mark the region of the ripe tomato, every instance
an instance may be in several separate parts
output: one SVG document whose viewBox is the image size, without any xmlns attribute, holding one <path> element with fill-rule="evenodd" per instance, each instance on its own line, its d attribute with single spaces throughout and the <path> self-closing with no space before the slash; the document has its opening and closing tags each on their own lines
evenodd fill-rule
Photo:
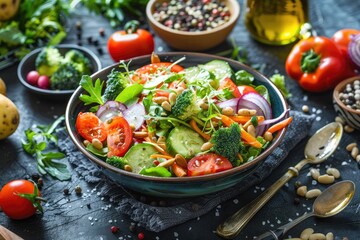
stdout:
<svg viewBox="0 0 360 240">
<path fill-rule="evenodd" d="M 85 139 L 91 142 L 92 142 L 93 139 L 97 139 L 101 141 L 102 143 L 107 138 L 107 134 L 106 129 L 104 124 L 94 113 L 90 112 L 86 112 L 84 113 L 80 112 L 77 117 L 75 126 L 79 134 Z"/>
<path fill-rule="evenodd" d="M 153 37 L 149 31 L 142 29 L 137 29 L 139 24 L 132 21 L 128 23 L 130 24 L 125 25 L 125 30 L 117 31 L 115 32 L 109 37 L 107 45 L 109 53 L 114 61 L 118 62 L 118 61 L 127 59 L 132 58 L 138 56 L 150 54 L 154 51 L 154 41 Z"/>
<path fill-rule="evenodd" d="M 162 72 L 163 71 L 173 64 L 174 63 L 168 62 L 160 62 L 156 63 L 152 63 L 144 66 L 136 70 L 132 80 L 138 82 L 142 84 L 151 79 L 151 75 Z M 176 72 L 174 73 L 180 72 L 184 70 L 184 68 L 179 65 L 174 64 L 170 69 L 171 72 Z"/>
<path fill-rule="evenodd" d="M 232 91 L 232 93 L 235 98 L 239 98 L 241 95 L 239 90 L 235 83 L 229 78 L 226 78 L 222 81 L 221 82 L 219 88 L 219 90 L 228 89 L 231 93 Z"/>
<path fill-rule="evenodd" d="M 232 165 L 228 159 L 222 156 L 212 153 L 207 153 L 209 154 L 200 155 L 193 158 L 189 161 L 187 166 L 188 172 L 188 176 L 193 176 L 204 175 L 219 172 L 233 168 L 232 167 Z"/>
<path fill-rule="evenodd" d="M 352 29 L 344 29 L 337 31 L 332 37 L 332 39 L 338 46 L 342 51 L 346 51 L 347 54 L 347 52 L 349 43 L 350 43 L 352 36 L 354 36 L 360 33 L 360 30 Z"/>
<path fill-rule="evenodd" d="M 108 157 L 115 156 L 124 156 L 127 151 L 129 148 L 132 142 L 133 136 L 131 128 L 125 118 L 118 116 L 116 116 L 106 122 L 106 127 L 108 134 L 107 139 L 108 153 Z"/>
<path fill-rule="evenodd" d="M 254 92 L 257 93 L 257 92 L 253 87 L 246 85 L 242 85 L 237 87 L 240 93 L 240 97 L 241 96 L 245 94 L 250 92 Z"/>
<path fill-rule="evenodd" d="M 38 208 L 41 212 L 42 210 L 40 203 L 40 200 L 43 200 L 40 193 L 37 188 L 37 186 L 33 183 L 29 181 L 25 180 L 14 180 L 4 185 L 0 193 L 0 206 L 3 212 L 9 217 L 13 219 L 17 219 L 18 220 L 27 218 L 31 216 L 35 213 Z M 23 194 L 25 196 L 20 196 L 19 194 Z"/>
</svg>

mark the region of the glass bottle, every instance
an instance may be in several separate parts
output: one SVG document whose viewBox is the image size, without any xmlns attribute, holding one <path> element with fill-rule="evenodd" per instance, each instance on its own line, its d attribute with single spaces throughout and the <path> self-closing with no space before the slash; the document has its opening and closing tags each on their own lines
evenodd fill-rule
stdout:
<svg viewBox="0 0 360 240">
<path fill-rule="evenodd" d="M 245 24 L 252 37 L 261 42 L 272 45 L 283 45 L 288 44 L 298 39 L 302 25 L 308 21 L 308 15 L 307 11 L 308 5 L 307 0 L 246 0 L 245 3 L 246 10 L 245 17 Z"/>
</svg>

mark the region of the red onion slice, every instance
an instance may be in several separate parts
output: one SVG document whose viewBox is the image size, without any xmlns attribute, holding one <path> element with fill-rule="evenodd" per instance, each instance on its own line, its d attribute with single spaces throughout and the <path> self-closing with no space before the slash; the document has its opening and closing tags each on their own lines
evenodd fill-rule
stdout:
<svg viewBox="0 0 360 240">
<path fill-rule="evenodd" d="M 284 118 L 286 114 L 290 111 L 290 109 L 286 109 L 281 115 L 276 118 L 264 120 L 263 122 L 259 123 L 259 127 L 261 125 L 267 125 L 272 124 L 278 122 Z"/>
<path fill-rule="evenodd" d="M 348 52 L 351 59 L 356 65 L 358 69 L 359 68 L 360 70 L 360 34 L 358 34 L 352 37 L 350 42 L 348 46 Z"/>
<path fill-rule="evenodd" d="M 127 123 L 132 124 L 135 126 L 135 130 L 137 130 L 143 125 L 145 121 L 145 117 L 146 113 L 145 109 L 143 105 L 139 103 L 137 103 L 131 106 L 123 112 L 123 113 L 124 118 L 129 122 Z"/>
<path fill-rule="evenodd" d="M 116 101 L 107 101 L 105 104 L 101 105 L 96 113 L 97 116 L 104 122 L 109 119 L 124 112 L 127 108 L 126 105 Z"/>
<path fill-rule="evenodd" d="M 272 110 L 270 105 L 266 99 L 264 97 L 257 93 L 253 92 L 249 92 L 240 97 L 238 104 L 238 109 L 243 108 L 242 106 L 244 101 L 246 100 L 246 101 L 251 103 L 255 105 L 259 108 L 260 108 L 262 112 L 261 116 L 262 114 L 265 118 L 265 120 L 267 119 L 271 119 L 272 117 Z M 260 112 L 257 112 L 257 115 L 260 115 Z M 252 109 L 256 109 L 254 108 L 249 108 Z"/>
<path fill-rule="evenodd" d="M 234 109 L 235 112 L 237 110 L 237 106 L 238 104 L 239 98 L 235 98 L 221 102 L 217 103 L 216 105 L 220 108 L 222 109 L 226 107 L 230 107 Z"/>
</svg>

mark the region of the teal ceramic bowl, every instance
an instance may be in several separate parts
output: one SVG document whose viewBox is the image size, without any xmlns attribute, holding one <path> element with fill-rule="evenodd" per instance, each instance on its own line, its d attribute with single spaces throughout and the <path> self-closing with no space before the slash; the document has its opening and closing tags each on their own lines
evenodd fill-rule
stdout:
<svg viewBox="0 0 360 240">
<path fill-rule="evenodd" d="M 78 88 L 71 97 L 68 103 L 66 111 L 66 126 L 70 137 L 74 143 L 83 154 L 100 168 L 106 176 L 125 187 L 143 194 L 161 197 L 172 197 L 177 198 L 197 196 L 217 192 L 240 183 L 277 147 L 285 135 L 286 129 L 281 130 L 275 137 L 270 146 L 260 155 L 253 160 L 242 165 L 222 172 L 208 175 L 179 178 L 166 178 L 147 176 L 125 171 L 114 167 L 87 151 L 82 143 L 82 139 L 77 132 L 75 128 L 75 124 L 76 118 L 79 112 L 89 110 L 79 99 L 80 94 L 84 93 L 83 88 Z M 183 57 L 187 59 L 180 64 L 184 67 L 188 67 L 218 59 L 227 61 L 235 71 L 241 70 L 245 70 L 254 75 L 256 80 L 255 84 L 263 84 L 268 88 L 272 104 L 273 116 L 277 117 L 287 109 L 287 105 L 285 100 L 279 91 L 270 80 L 258 72 L 251 68 L 236 61 L 212 55 L 198 53 L 177 52 L 173 53 L 168 53 L 158 54 L 161 60 L 173 62 Z M 150 55 L 131 59 L 130 70 L 135 69 L 150 63 Z M 92 75 L 93 80 L 99 78 L 105 81 L 107 76 L 113 68 L 118 68 L 118 64 L 114 64 Z"/>
</svg>

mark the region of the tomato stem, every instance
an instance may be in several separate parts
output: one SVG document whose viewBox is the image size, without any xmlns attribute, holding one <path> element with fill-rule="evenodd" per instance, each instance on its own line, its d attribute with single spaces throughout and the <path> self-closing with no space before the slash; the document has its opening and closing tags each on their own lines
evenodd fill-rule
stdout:
<svg viewBox="0 0 360 240">
<path fill-rule="evenodd" d="M 140 25 L 139 21 L 135 20 L 130 20 L 132 21 L 129 21 L 125 24 L 124 29 L 125 27 L 125 31 L 127 34 L 131 34 L 136 33 Z"/>
<path fill-rule="evenodd" d="M 43 213 L 43 209 L 40 203 L 40 201 L 46 202 L 48 201 L 40 196 L 39 197 L 39 192 L 37 184 L 35 182 L 31 181 L 34 185 L 34 192 L 30 194 L 26 193 L 17 193 L 17 195 L 28 200 L 32 203 L 34 207 L 42 213 Z"/>
<path fill-rule="evenodd" d="M 301 70 L 306 73 L 311 73 L 315 72 L 318 67 L 320 63 L 321 55 L 316 53 L 311 49 L 311 50 L 306 52 L 302 54 L 301 61 Z"/>
</svg>

